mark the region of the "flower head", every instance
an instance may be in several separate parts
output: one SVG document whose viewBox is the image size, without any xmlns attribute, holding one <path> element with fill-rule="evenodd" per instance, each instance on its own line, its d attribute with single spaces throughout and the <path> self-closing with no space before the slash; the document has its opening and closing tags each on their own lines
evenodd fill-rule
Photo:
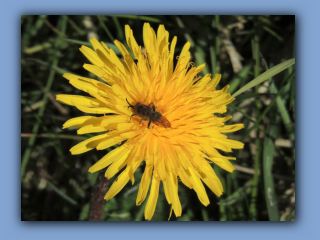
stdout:
<svg viewBox="0 0 320 240">
<path fill-rule="evenodd" d="M 99 43 L 95 38 L 91 39 L 94 50 L 82 45 L 80 49 L 92 64 L 85 64 L 84 68 L 101 79 L 100 81 L 71 74 L 64 74 L 65 78 L 75 87 L 89 94 L 91 96 L 65 95 L 57 95 L 57 100 L 63 103 L 71 105 L 86 113 L 97 114 L 102 116 L 82 116 L 68 120 L 63 127 L 80 127 L 77 134 L 94 133 L 102 133 L 78 144 L 70 150 L 72 154 L 80 154 L 93 149 L 102 150 L 118 144 L 119 146 L 107 154 L 90 168 L 89 172 L 95 172 L 108 167 L 104 176 L 110 178 L 122 171 L 107 193 L 104 199 L 108 200 L 114 196 L 131 180 L 134 185 L 134 173 L 141 164 L 146 163 L 135 204 L 140 205 L 146 198 L 150 184 L 151 188 L 145 211 L 145 219 L 151 219 L 154 213 L 158 197 L 160 182 L 162 181 L 166 198 L 177 217 L 181 215 L 182 210 L 178 194 L 178 180 L 191 189 L 195 190 L 199 199 L 204 206 L 210 204 L 203 182 L 219 197 L 223 191 L 221 183 L 210 164 L 214 163 L 231 173 L 234 169 L 233 165 L 228 161 L 236 158 L 221 155 L 218 150 L 230 152 L 234 149 L 243 148 L 243 143 L 228 139 L 223 133 L 232 132 L 243 128 L 243 124 L 227 125 L 223 124 L 232 117 L 217 117 L 215 113 L 226 113 L 226 105 L 235 100 L 227 93 L 228 85 L 219 91 L 215 89 L 222 75 L 218 74 L 211 78 L 210 73 L 202 78 L 197 76 L 204 68 L 205 64 L 196 67 L 190 62 L 189 41 L 184 46 L 174 67 L 174 51 L 177 40 L 176 36 L 169 44 L 169 34 L 161 24 L 156 34 L 149 24 L 145 23 L 143 29 L 143 38 L 145 49 L 138 45 L 129 26 L 125 27 L 126 40 L 135 60 L 131 56 L 122 43 L 115 41 L 115 45 L 119 48 L 123 58 L 118 58 L 114 51 L 103 43 Z"/>
</svg>

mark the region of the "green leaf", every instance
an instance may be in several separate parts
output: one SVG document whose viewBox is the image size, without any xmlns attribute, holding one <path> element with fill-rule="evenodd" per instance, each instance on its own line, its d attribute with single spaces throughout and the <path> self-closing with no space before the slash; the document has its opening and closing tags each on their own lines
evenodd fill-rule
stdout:
<svg viewBox="0 0 320 240">
<path fill-rule="evenodd" d="M 36 45 L 32 47 L 25 47 L 23 51 L 25 52 L 23 53 L 29 54 L 33 54 L 41 51 L 52 47 L 52 44 L 48 42 L 44 42 L 46 43 Z"/>
<path fill-rule="evenodd" d="M 159 23 L 161 22 L 161 20 L 157 18 L 146 16 L 129 15 L 128 15 L 111 15 L 109 16 L 118 17 L 125 18 L 134 19 L 138 19 L 143 20 L 148 22 L 152 22 Z"/>
<path fill-rule="evenodd" d="M 270 28 L 266 26 L 263 27 L 263 28 L 276 38 L 280 41 L 283 42 L 283 38 L 278 34 Z"/>
<path fill-rule="evenodd" d="M 227 92 L 230 93 L 234 91 L 241 83 L 241 82 L 245 82 L 248 77 L 250 73 L 250 71 L 252 67 L 252 65 L 247 65 L 249 66 L 245 66 L 237 76 L 233 79 L 231 81 L 229 84 L 230 86 Z"/>
<path fill-rule="evenodd" d="M 63 39 L 69 42 L 78 44 L 83 45 L 90 47 L 92 46 L 90 42 L 81 41 L 72 39 L 64 38 Z M 117 48 L 115 44 L 109 43 L 105 43 L 108 47 L 114 51 L 117 55 L 121 54 L 120 50 Z"/>
<path fill-rule="evenodd" d="M 52 64 L 52 65 L 48 63 L 38 59 L 32 58 L 28 58 L 25 60 L 30 61 L 31 61 L 39 64 L 45 66 L 49 67 L 51 70 L 55 70 L 57 73 L 61 74 L 61 75 L 65 73 L 70 72 L 70 71 L 57 67 L 56 64 Z"/>
<path fill-rule="evenodd" d="M 78 203 L 74 200 L 68 196 L 55 186 L 50 182 L 47 180 L 48 187 L 49 185 L 52 189 L 54 191 L 64 199 L 66 200 L 73 205 L 77 205 Z"/>
<path fill-rule="evenodd" d="M 42 99 L 43 105 L 39 108 L 38 112 L 38 116 L 37 123 L 36 121 L 33 125 L 32 134 L 33 132 L 34 136 L 30 137 L 28 142 L 28 146 L 25 150 L 22 158 L 21 167 L 21 179 L 22 181 L 26 170 L 31 153 L 35 143 L 36 138 L 36 134 L 38 133 L 41 123 L 38 119 L 41 119 L 43 117 L 48 100 L 48 94 L 44 94 Z M 45 89 L 45 93 L 49 93 L 51 89 L 56 71 L 57 66 L 59 61 L 58 54 L 56 54 L 53 59 L 52 68 L 50 71 L 46 85 Z M 61 17 L 63 18 L 60 18 L 59 22 L 62 26 L 66 25 L 67 19 L 66 17 Z M 62 33 L 66 33 L 64 27 L 61 28 Z M 58 43 L 58 39 L 57 39 L 55 44 L 55 48 Z"/>
<path fill-rule="evenodd" d="M 265 81 L 282 71 L 286 69 L 295 63 L 295 59 L 293 58 L 279 64 L 268 70 L 254 79 L 244 86 L 231 96 L 231 97 L 235 97 L 249 89 Z"/>
<path fill-rule="evenodd" d="M 111 41 L 114 41 L 115 39 L 111 33 L 108 28 L 104 23 L 103 16 L 97 15 L 98 18 L 101 26 L 105 31 Z"/>
<path fill-rule="evenodd" d="M 79 220 L 82 221 L 86 221 L 88 220 L 89 212 L 89 205 L 88 203 L 83 206 L 81 211 L 80 214 Z"/>
<path fill-rule="evenodd" d="M 63 38 L 65 40 L 69 42 L 78 44 L 83 45 L 90 47 L 91 47 L 91 43 L 89 42 L 81 41 L 73 39 Z"/>
<path fill-rule="evenodd" d="M 204 50 L 201 47 L 197 46 L 195 50 L 195 59 L 196 65 L 199 65 L 203 63 L 206 63 L 205 58 L 206 60 L 206 55 Z M 205 67 L 202 71 L 202 73 L 204 76 L 209 73 L 207 65 L 207 63 Z"/>
<path fill-rule="evenodd" d="M 265 195 L 268 213 L 270 221 L 280 221 L 279 214 L 274 186 L 273 176 L 272 173 L 272 169 L 274 154 L 275 147 L 273 138 L 275 138 L 277 133 L 277 125 L 275 124 L 269 123 L 271 124 L 268 124 L 267 130 L 266 130 L 268 134 L 266 134 L 264 139 L 263 158 L 263 171 L 264 181 Z"/>
</svg>

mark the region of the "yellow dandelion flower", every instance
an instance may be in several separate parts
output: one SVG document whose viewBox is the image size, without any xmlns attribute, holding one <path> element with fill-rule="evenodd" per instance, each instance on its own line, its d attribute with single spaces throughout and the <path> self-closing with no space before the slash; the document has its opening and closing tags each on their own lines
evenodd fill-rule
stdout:
<svg viewBox="0 0 320 240">
<path fill-rule="evenodd" d="M 227 104 L 231 103 L 234 99 L 227 93 L 228 85 L 219 91 L 215 89 L 222 75 L 218 74 L 211 78 L 209 74 L 201 78 L 196 76 L 204 69 L 205 64 L 196 67 L 190 62 L 189 41 L 184 46 L 174 67 L 174 51 L 177 40 L 176 36 L 169 44 L 169 34 L 161 24 L 156 34 L 149 24 L 145 23 L 143 29 L 143 38 L 145 49 L 138 45 L 129 26 L 125 26 L 125 35 L 129 47 L 137 61 L 134 61 L 128 51 L 123 44 L 116 40 L 115 44 L 122 54 L 123 58 L 119 58 L 112 49 L 103 43 L 99 43 L 95 38 L 91 39 L 94 50 L 82 45 L 80 49 L 92 64 L 84 64 L 84 68 L 101 79 L 100 81 L 71 74 L 64 74 L 65 78 L 75 87 L 87 93 L 92 96 L 64 95 L 57 95 L 57 100 L 63 103 L 74 106 L 85 113 L 98 114 L 102 116 L 83 116 L 70 119 L 64 124 L 62 128 L 79 127 L 78 134 L 102 132 L 102 134 L 90 138 L 76 145 L 70 150 L 72 154 L 80 154 L 93 149 L 102 150 L 106 149 L 117 144 L 122 144 L 107 154 L 88 170 L 92 173 L 107 167 L 105 176 L 109 179 L 122 170 L 121 174 L 116 179 L 105 196 L 106 201 L 112 198 L 131 180 L 134 185 L 134 172 L 145 161 L 145 169 L 140 184 L 136 204 L 140 205 L 146 198 L 150 184 L 151 188 L 145 211 L 145 218 L 150 220 L 154 213 L 158 198 L 160 183 L 162 181 L 166 198 L 177 217 L 181 216 L 182 210 L 178 194 L 178 180 L 188 187 L 196 192 L 199 199 L 203 205 L 207 206 L 210 202 L 203 184 L 204 183 L 219 197 L 223 191 L 221 183 L 210 164 L 214 163 L 231 173 L 234 169 L 233 165 L 228 161 L 236 158 L 221 155 L 217 149 L 230 153 L 234 149 L 243 148 L 243 143 L 228 139 L 223 133 L 232 132 L 243 128 L 243 124 L 227 125 L 223 124 L 232 117 L 216 117 L 214 113 L 225 113 Z"/>
</svg>

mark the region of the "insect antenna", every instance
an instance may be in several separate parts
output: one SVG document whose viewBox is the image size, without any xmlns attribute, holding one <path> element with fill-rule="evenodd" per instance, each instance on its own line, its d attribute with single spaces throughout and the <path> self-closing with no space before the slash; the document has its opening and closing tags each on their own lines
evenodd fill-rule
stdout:
<svg viewBox="0 0 320 240">
<path fill-rule="evenodd" d="M 131 108 L 129 107 L 134 108 L 128 101 L 126 97 L 127 104 L 128 103 L 129 104 L 128 108 Z"/>
</svg>

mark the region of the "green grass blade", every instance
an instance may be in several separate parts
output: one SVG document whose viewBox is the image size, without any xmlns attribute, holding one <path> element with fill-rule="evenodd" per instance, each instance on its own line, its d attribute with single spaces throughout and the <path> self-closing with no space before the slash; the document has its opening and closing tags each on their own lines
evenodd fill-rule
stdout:
<svg viewBox="0 0 320 240">
<path fill-rule="evenodd" d="M 236 180 L 235 176 L 236 172 L 235 172 L 231 174 L 231 177 L 234 178 L 236 184 L 238 188 L 231 194 L 226 198 L 223 204 L 224 205 L 232 205 L 236 203 L 238 204 L 238 201 L 245 196 L 245 189 L 247 188 L 251 188 L 253 183 L 252 180 L 250 180 L 241 187 L 238 186 L 238 182 Z"/>
<path fill-rule="evenodd" d="M 89 138 L 85 136 L 69 135 L 65 134 L 47 133 L 39 134 L 39 135 L 27 133 L 21 133 L 21 137 L 39 137 L 44 138 L 61 139 L 70 139 L 79 141 L 83 141 L 87 139 Z"/>
<path fill-rule="evenodd" d="M 102 16 L 98 15 L 97 16 L 98 18 L 101 26 L 105 31 L 111 41 L 114 42 L 115 39 L 107 27 L 104 23 Z"/>
<path fill-rule="evenodd" d="M 258 114 L 257 120 L 255 122 L 254 126 L 253 126 L 247 130 L 245 134 L 243 135 L 242 140 L 246 139 L 249 136 L 250 132 L 256 128 L 259 128 L 259 124 L 262 120 L 267 114 L 271 109 L 276 102 L 278 97 L 282 94 L 286 86 L 284 85 L 280 90 L 275 96 L 269 104 L 259 116 Z M 246 115 L 243 116 L 247 117 Z"/>
<path fill-rule="evenodd" d="M 152 17 L 146 16 L 129 15 L 128 15 L 111 15 L 109 16 L 118 17 L 125 18 L 134 19 L 138 19 L 150 22 L 160 23 L 161 21 L 160 19 Z"/>
<path fill-rule="evenodd" d="M 242 140 L 246 139 L 249 135 L 251 131 L 259 126 L 259 124 L 262 120 L 267 114 L 275 103 L 276 103 L 278 99 L 283 93 L 286 87 L 286 85 L 283 85 L 277 93 L 269 104 L 259 116 L 258 116 L 256 121 L 255 122 L 254 126 L 253 126 L 247 130 L 246 134 L 243 135 Z M 293 73 L 289 75 L 287 79 L 284 80 L 284 82 L 290 81 L 290 80 L 294 75 L 295 74 L 293 71 Z M 241 110 L 237 109 L 235 110 L 239 111 Z M 243 116 L 247 117 L 246 115 Z M 282 101 L 281 99 L 280 101 Z M 233 105 L 232 107 L 234 107 Z M 290 126 L 289 124 L 288 126 Z"/>
<path fill-rule="evenodd" d="M 139 210 L 134 221 L 143 221 L 143 219 L 146 203 L 147 205 L 147 200 L 145 200 L 142 205 L 141 205 Z"/>
<path fill-rule="evenodd" d="M 63 39 L 69 42 L 74 43 L 81 45 L 86 45 L 84 46 L 92 47 L 91 43 L 89 42 L 81 41 L 72 39 L 64 38 Z M 115 44 L 109 43 L 105 43 L 108 47 L 112 49 L 117 55 L 121 54 L 120 50 L 117 48 Z"/>
<path fill-rule="evenodd" d="M 83 45 L 90 47 L 91 47 L 91 43 L 89 42 L 88 42 L 77 40 L 65 38 L 62 38 L 65 40 L 69 42 L 78 44 Z"/>
<path fill-rule="evenodd" d="M 208 68 L 206 62 L 206 55 L 204 51 L 200 46 L 196 46 L 195 55 L 195 61 L 196 65 L 199 65 L 204 63 L 206 64 L 204 69 L 202 70 L 202 74 L 205 75 L 209 73 Z"/>
<path fill-rule="evenodd" d="M 40 127 L 41 122 L 37 121 L 34 126 L 31 133 L 36 134 L 33 136 L 31 136 L 28 142 L 28 145 L 25 151 L 22 159 L 21 168 L 21 180 L 23 178 L 27 164 L 29 160 L 34 143 L 35 143 L 36 135 L 38 131 Z M 47 92 L 49 92 L 53 82 L 54 76 L 56 71 L 55 69 L 51 69 L 49 75 L 47 84 L 45 90 Z M 46 106 L 46 105 L 48 98 L 48 94 L 44 94 L 43 99 L 42 98 L 43 103 L 39 110 L 37 115 L 38 115 L 40 119 L 41 119 L 44 113 Z M 56 67 L 58 63 L 58 58 L 56 58 L 53 63 L 53 67 Z"/>
<path fill-rule="evenodd" d="M 270 221 L 280 221 L 275 191 L 274 186 L 272 171 L 272 168 L 275 148 L 274 143 L 274 138 L 276 138 L 277 132 L 277 125 L 270 123 L 269 123 L 266 130 L 268 134 L 266 134 L 264 139 L 263 158 L 263 169 L 264 183 L 265 195 L 268 213 Z"/>
<path fill-rule="evenodd" d="M 231 80 L 230 84 L 229 84 L 230 86 L 227 92 L 230 93 L 234 92 L 234 90 L 242 83 L 240 82 L 245 82 L 248 77 L 252 67 L 251 65 L 247 65 L 249 66 L 245 66 L 241 71 L 235 78 Z"/>
<path fill-rule="evenodd" d="M 260 163 L 261 141 L 259 137 L 259 132 L 258 130 L 256 134 L 255 145 L 254 165 L 253 186 L 251 194 L 250 209 L 249 207 L 250 216 L 252 221 L 256 221 L 258 218 L 258 210 L 257 203 L 258 193 L 259 175 Z M 253 46 L 253 57 L 255 61 L 254 69 L 254 73 L 255 79 L 257 79 L 259 75 L 260 64 L 259 57 L 260 48 L 258 35 L 256 34 L 254 38 Z M 260 115 L 261 102 L 257 100 L 255 100 L 254 105 L 254 111 L 256 116 Z M 254 84 L 256 93 L 258 93 L 258 86 Z"/>
<path fill-rule="evenodd" d="M 81 36 L 86 34 L 86 32 L 81 29 L 81 26 L 79 26 L 70 18 L 68 18 L 68 22 L 75 31 Z"/>
<path fill-rule="evenodd" d="M 247 90 L 269 79 L 280 72 L 286 69 L 295 63 L 295 59 L 293 58 L 279 64 L 268 70 L 257 77 L 244 86 L 231 96 L 231 97 L 235 97 Z"/>
<path fill-rule="evenodd" d="M 278 90 L 274 82 L 271 78 L 269 81 L 270 83 L 270 93 L 275 94 L 277 94 L 276 101 L 278 109 L 279 112 L 283 121 L 290 138 L 290 140 L 294 141 L 295 139 L 295 134 L 289 113 L 285 105 L 285 101 L 284 100 L 281 96 L 283 94 L 278 95 Z M 283 82 L 287 82 L 290 83 L 289 90 L 291 95 L 290 98 L 290 102 L 293 95 L 294 97 L 295 92 L 293 91 L 295 91 L 294 86 L 292 89 L 292 85 L 294 85 L 295 80 L 294 75 L 295 77 L 295 72 L 290 69 L 294 67 L 290 67 L 288 68 L 289 76 L 284 79 Z M 267 69 L 269 68 L 268 67 L 265 61 L 263 61 L 266 68 Z M 271 107 L 270 105 L 267 107 Z"/>
<path fill-rule="evenodd" d="M 294 112 L 295 109 L 295 80 L 293 77 L 290 82 L 290 109 L 293 109 Z M 294 114 L 293 115 L 294 117 Z"/>
<path fill-rule="evenodd" d="M 77 205 L 78 203 L 74 200 L 68 196 L 55 186 L 50 182 L 47 180 L 48 187 L 49 185 L 52 189 L 54 191 L 63 198 L 73 205 Z"/>
<path fill-rule="evenodd" d="M 210 46 L 209 49 L 210 54 L 211 66 L 211 70 L 213 77 L 216 73 L 217 75 L 216 68 L 217 62 L 216 57 L 215 50 L 213 46 Z"/>
<path fill-rule="evenodd" d="M 48 49 L 52 47 L 52 44 L 48 42 L 46 42 L 42 44 L 38 44 L 34 46 L 30 47 L 26 47 L 23 49 L 24 53 L 32 55 L 30 54 L 32 54 Z"/>
<path fill-rule="evenodd" d="M 64 69 L 58 67 L 53 64 L 51 65 L 48 63 L 38 59 L 30 58 L 28 58 L 25 60 L 32 61 L 41 65 L 46 66 L 53 70 L 54 70 L 58 73 L 62 75 L 65 73 L 69 72 L 69 73 L 71 72 Z"/>
<path fill-rule="evenodd" d="M 215 50 L 216 58 L 215 56 L 216 62 L 216 69 L 215 73 L 220 73 L 220 38 L 219 34 L 217 34 L 217 36 L 215 38 Z M 220 16 L 219 15 L 215 15 L 215 28 L 217 31 L 217 33 L 219 33 Z"/>
<path fill-rule="evenodd" d="M 249 93 L 245 93 L 237 97 L 236 100 L 232 103 L 238 103 L 244 100 L 252 98 L 259 98 L 264 96 L 265 97 L 274 97 L 277 95 L 275 94 L 265 93 L 261 93 L 247 92 Z"/>
<path fill-rule="evenodd" d="M 202 206 L 201 208 L 201 212 L 203 219 L 203 221 L 209 221 L 209 217 L 206 209 Z"/>
<path fill-rule="evenodd" d="M 117 29 L 117 33 L 118 39 L 116 40 L 123 41 L 125 40 L 125 35 L 122 27 L 117 17 L 112 17 L 113 20 L 116 26 Z"/>
<path fill-rule="evenodd" d="M 54 78 L 56 71 L 54 68 L 56 68 L 58 64 L 59 59 L 58 56 L 58 52 L 57 52 L 54 58 L 52 66 L 53 67 L 50 71 L 47 83 L 45 89 L 45 93 L 42 100 L 43 103 L 38 112 L 39 119 L 41 119 L 45 111 L 46 106 L 48 98 L 48 94 L 47 94 L 50 90 L 53 83 Z M 32 150 L 33 146 L 35 142 L 36 136 L 33 136 L 29 139 L 27 147 L 23 155 L 21 165 L 21 179 L 22 181 Z M 64 16 L 60 19 L 62 28 L 61 30 L 63 34 L 65 33 L 67 22 L 67 18 L 68 17 Z M 41 121 L 37 121 L 34 125 L 33 130 L 32 128 L 32 133 L 36 135 L 37 134 L 40 127 Z M 57 47 L 59 40 L 58 42 L 59 38 L 56 39 L 56 44 L 55 44 Z"/>
<path fill-rule="evenodd" d="M 224 205 L 224 201 L 223 197 L 221 197 L 220 196 L 219 201 L 218 205 L 219 203 L 220 219 L 218 220 L 223 221 L 227 221 L 228 219 L 227 213 L 226 210 L 226 206 Z M 226 187 L 225 180 L 221 175 L 220 169 L 216 164 L 214 167 L 214 170 L 216 174 L 220 180 L 223 186 L 223 189 L 227 188 Z"/>
<path fill-rule="evenodd" d="M 289 135 L 290 140 L 294 141 L 295 139 L 295 132 L 293 128 L 293 125 L 291 120 L 290 115 L 285 105 L 284 100 L 280 97 L 281 95 L 276 98 L 276 100 L 277 106 L 282 120 Z M 270 92 L 273 93 L 277 93 L 278 91 L 274 83 L 273 82 L 270 86 Z"/>
<path fill-rule="evenodd" d="M 32 28 L 30 33 L 32 36 L 36 36 L 40 31 L 44 24 L 44 19 L 48 17 L 45 15 L 40 15 L 39 17 L 38 15 L 37 21 L 35 23 L 33 28 Z"/>
<path fill-rule="evenodd" d="M 283 38 L 278 34 L 270 28 L 266 26 L 263 27 L 263 28 L 272 35 L 280 41 L 282 42 L 283 40 Z"/>
<path fill-rule="evenodd" d="M 256 149 L 254 161 L 254 167 L 253 186 L 251 196 L 250 206 L 249 210 L 251 219 L 249 220 L 253 221 L 256 221 L 257 219 L 257 204 L 258 190 L 259 178 L 260 158 L 260 154 L 261 148 L 260 139 L 258 136 L 255 141 Z"/>
<path fill-rule="evenodd" d="M 176 18 L 177 23 L 180 28 L 184 30 L 185 34 L 184 32 L 184 35 L 187 41 L 189 41 L 191 45 L 191 47 L 194 47 L 195 45 L 195 43 L 193 39 L 189 33 L 188 33 L 187 29 L 181 19 L 181 17 L 180 19 L 177 15 L 175 18 Z"/>
</svg>

